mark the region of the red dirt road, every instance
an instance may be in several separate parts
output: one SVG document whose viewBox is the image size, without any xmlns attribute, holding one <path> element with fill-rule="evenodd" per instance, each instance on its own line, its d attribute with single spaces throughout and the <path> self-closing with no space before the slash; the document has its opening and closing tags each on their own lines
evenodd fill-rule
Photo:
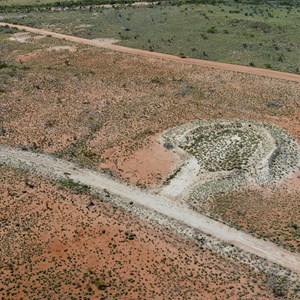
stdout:
<svg viewBox="0 0 300 300">
<path fill-rule="evenodd" d="M 8 26 L 11 28 L 15 28 L 19 30 L 24 30 L 29 32 L 46 36 L 50 36 L 54 38 L 66 40 L 77 43 L 98 47 L 120 52 L 152 58 L 156 58 L 198 66 L 207 67 L 225 70 L 270 77 L 280 79 L 293 81 L 300 82 L 300 75 L 289 73 L 259 68 L 250 67 L 225 63 L 202 60 L 190 58 L 183 58 L 173 55 L 131 48 L 121 46 L 101 41 L 87 39 L 64 34 L 57 33 L 42 29 L 39 29 L 21 25 L 17 25 L 3 22 L 0 22 L 0 26 Z"/>
</svg>

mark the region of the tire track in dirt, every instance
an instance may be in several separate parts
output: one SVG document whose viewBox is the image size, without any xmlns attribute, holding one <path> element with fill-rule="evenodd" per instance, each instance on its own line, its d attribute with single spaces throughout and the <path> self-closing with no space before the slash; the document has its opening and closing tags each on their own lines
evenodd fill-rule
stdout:
<svg viewBox="0 0 300 300">
<path fill-rule="evenodd" d="M 101 191 L 104 189 L 117 196 L 121 197 L 121 201 L 125 203 L 132 202 L 148 210 L 157 212 L 165 216 L 169 219 L 174 219 L 194 229 L 197 229 L 218 239 L 235 246 L 242 250 L 268 260 L 284 267 L 295 271 L 300 274 L 300 254 L 292 253 L 272 243 L 254 237 L 248 234 L 230 227 L 222 223 L 209 218 L 190 209 L 176 204 L 166 197 L 159 195 L 150 194 L 135 187 L 127 185 L 112 179 L 98 172 L 80 168 L 74 164 L 45 154 L 40 154 L 8 147 L 0 145 L 0 162 L 18 167 L 24 168 L 37 173 L 54 178 L 69 178 L 79 183 L 87 185 L 96 190 Z"/>
<path fill-rule="evenodd" d="M 24 30 L 29 32 L 46 36 L 50 36 L 54 38 L 61 39 L 73 42 L 97 47 L 130 54 L 137 55 L 150 58 L 154 58 L 172 61 L 196 66 L 214 68 L 224 70 L 237 72 L 256 75 L 263 76 L 280 79 L 293 81 L 300 82 L 300 75 L 289 73 L 265 69 L 232 64 L 189 58 L 181 58 L 177 56 L 173 55 L 143 50 L 132 48 L 125 47 L 113 44 L 104 41 L 90 40 L 88 39 L 54 32 L 43 29 L 39 29 L 26 26 L 0 22 L 0 26 L 7 26 L 11 28 L 15 28 L 19 30 Z"/>
</svg>

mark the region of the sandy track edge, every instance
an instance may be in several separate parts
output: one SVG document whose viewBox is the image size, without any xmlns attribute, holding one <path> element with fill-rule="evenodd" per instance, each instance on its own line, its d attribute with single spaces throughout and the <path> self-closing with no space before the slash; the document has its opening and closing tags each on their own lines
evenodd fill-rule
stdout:
<svg viewBox="0 0 300 300">
<path fill-rule="evenodd" d="M 120 46 L 118 45 L 103 43 L 99 41 L 87 39 L 69 35 L 54 32 L 43 29 L 34 28 L 26 26 L 8 23 L 4 22 L 0 22 L 0 26 L 4 26 L 33 33 L 42 35 L 46 36 L 50 36 L 54 38 L 61 39 L 73 42 L 92 46 L 130 54 L 132 54 L 150 58 L 154 58 L 172 61 L 196 66 L 213 68 L 230 71 L 255 75 L 263 76 L 280 79 L 292 81 L 300 82 L 300 75 L 296 74 L 265 69 L 232 64 L 189 58 L 183 58 L 173 55 L 155 52 Z"/>
<path fill-rule="evenodd" d="M 55 178 L 63 178 L 67 177 L 82 184 L 85 184 L 96 190 L 103 191 L 104 188 L 111 193 L 119 197 L 126 203 L 132 202 L 143 207 L 148 210 L 157 212 L 165 216 L 169 219 L 173 219 L 182 223 L 190 227 L 201 231 L 227 243 L 234 245 L 240 249 L 299 273 L 300 275 L 300 254 L 292 253 L 270 242 L 256 238 L 248 234 L 230 227 L 222 223 L 209 218 L 188 208 L 177 205 L 169 199 L 165 197 L 148 193 L 139 189 L 122 183 L 112 179 L 98 172 L 80 168 L 74 164 L 48 155 L 35 153 L 21 150 L 0 145 L 0 163 L 9 164 L 18 167 L 25 168 L 43 175 Z"/>
</svg>

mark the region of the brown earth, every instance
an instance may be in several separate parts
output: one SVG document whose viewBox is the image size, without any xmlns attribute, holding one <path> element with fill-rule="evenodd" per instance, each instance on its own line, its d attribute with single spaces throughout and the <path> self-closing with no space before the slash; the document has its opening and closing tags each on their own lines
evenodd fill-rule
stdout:
<svg viewBox="0 0 300 300">
<path fill-rule="evenodd" d="M 131 182 L 158 183 L 164 179 L 157 180 L 159 171 L 142 176 L 147 161 L 141 162 L 142 156 L 137 153 L 141 148 L 145 152 L 150 139 L 164 130 L 193 120 L 223 118 L 244 118 L 269 122 L 284 126 L 296 139 L 300 140 L 299 123 L 299 104 L 295 101 L 300 91 L 299 84 L 284 80 L 188 65 L 149 58 L 145 59 L 134 56 L 93 48 L 80 47 L 76 53 L 62 52 L 48 52 L 49 43 L 55 44 L 52 39 L 46 38 L 42 40 L 32 40 L 28 44 L 9 43 L 10 51 L 1 52 L 1 59 L 9 60 L 15 69 L 9 76 L 4 74 L 4 82 L 1 94 L 1 123 L 6 131 L 5 135 L 0 136 L 0 142 L 15 146 L 23 146 L 40 149 L 77 161 L 84 165 L 98 167 L 106 161 L 113 167 L 111 171 Z M 139 155 L 140 169 L 135 169 L 135 179 L 131 178 L 132 171 L 130 162 L 135 161 L 135 155 Z M 110 163 L 117 160 L 120 165 L 116 168 Z M 20 62 L 20 56 L 26 57 L 26 61 Z M 60 47 L 66 42 L 59 42 Z M 111 154 L 108 162 L 107 153 Z M 36 49 L 32 51 L 33 44 Z"/>
<path fill-rule="evenodd" d="M 131 184 L 143 186 L 150 186 L 157 185 L 162 182 L 162 178 L 166 178 L 180 163 L 180 159 L 177 154 L 166 149 L 158 140 L 158 136 L 149 137 L 149 143 L 147 146 L 143 147 L 136 151 L 127 159 L 122 158 L 118 160 L 113 160 L 112 155 L 119 150 L 113 148 L 106 151 L 103 157 L 104 162 L 101 163 L 99 167 L 102 169 L 110 169 L 118 176 L 125 179 Z"/>
<path fill-rule="evenodd" d="M 62 41 L 55 41 L 49 38 L 22 43 L 7 40 L 8 34 L 3 36 L 3 50 L 0 54 L 0 59 L 7 62 L 8 67 L 1 69 L 0 88 L 0 143 L 30 148 L 56 154 L 89 167 L 100 168 L 104 162 L 109 165 L 113 174 L 126 180 L 146 184 L 161 183 L 166 173 L 173 168 L 173 157 L 161 155 L 155 159 L 156 165 L 161 167 L 161 180 L 154 168 L 145 168 L 148 159 L 145 155 L 162 146 L 152 140 L 165 129 L 198 119 L 239 118 L 269 122 L 283 127 L 300 142 L 300 108 L 298 100 L 300 92 L 299 83 L 281 79 L 209 68 L 151 58 L 141 57 L 78 45 L 77 52 L 50 52 L 45 50 L 50 46 L 73 44 Z M 293 191 L 300 181 L 296 178 L 294 183 L 269 191 L 260 193 L 251 189 L 226 199 L 221 197 L 209 203 L 207 213 L 228 223 L 277 242 L 290 249 L 298 251 L 299 247 L 299 192 Z M 69 260 L 55 262 L 55 254 L 53 265 L 57 270 L 54 277 L 50 276 L 52 269 L 44 275 L 37 272 L 32 278 L 37 281 L 29 286 L 42 289 L 40 282 L 47 274 L 59 286 L 58 274 L 68 282 L 69 273 L 59 266 Z M 151 298 L 151 289 L 157 285 L 162 289 L 160 282 L 167 281 L 167 287 L 175 291 L 179 281 L 185 277 L 183 269 L 182 277 L 172 277 L 168 282 L 165 275 L 153 283 L 146 296 Z M 73 243 L 67 250 L 71 258 L 82 255 L 74 252 L 90 250 Z M 159 253 L 169 254 L 170 244 L 163 244 L 157 252 L 152 252 L 151 257 L 160 257 Z M 91 267 L 100 259 L 94 245 L 91 249 Z M 210 272 L 206 269 L 203 273 L 216 278 L 227 276 L 226 271 L 220 271 L 223 275 L 215 275 L 213 266 Z M 153 263 L 154 270 L 135 278 L 146 278 L 151 273 L 164 272 Z M 114 260 L 111 264 L 114 273 L 120 266 Z M 82 264 L 80 274 L 88 271 L 87 264 Z M 178 246 L 173 257 L 186 250 Z M 60 229 L 65 227 L 59 217 L 56 221 Z M 23 236 L 16 234 L 16 240 L 24 244 Z M 19 55 L 24 55 L 30 59 L 20 62 Z M 28 268 L 23 265 L 21 274 L 26 274 Z M 95 239 L 93 235 L 81 239 Z M 191 291 L 189 299 L 196 299 Z M 111 163 L 117 160 L 117 169 Z M 88 226 L 83 233 L 89 235 Z M 214 285 L 210 280 L 207 289 Z M 10 276 L 0 276 L 9 281 Z M 38 57 L 32 54 L 39 50 Z M 12 261 L 18 258 L 7 256 Z M 141 288 L 148 290 L 146 283 Z M 234 282 L 234 291 L 238 288 Z M 129 257 L 124 266 L 129 264 Z M 141 249 L 144 244 L 135 249 Z M 151 259 L 148 265 L 150 271 Z M 101 265 L 105 270 L 107 265 Z M 229 264 L 222 270 L 229 268 Z M 107 253 L 106 260 L 110 259 Z"/>
<path fill-rule="evenodd" d="M 229 225 L 250 233 L 255 236 L 269 240 L 294 252 L 300 252 L 300 236 L 299 225 L 300 215 L 299 192 L 299 177 L 292 179 L 293 185 L 289 190 L 288 185 L 275 188 L 246 187 L 239 191 L 231 192 L 227 194 L 218 195 L 210 199 L 204 204 L 199 207 L 197 211 L 210 215 L 214 218 L 225 221 Z M 294 184 L 298 185 L 296 190 Z"/>
<path fill-rule="evenodd" d="M 197 237 L 200 230 L 203 234 L 216 238 L 211 242 L 204 242 L 212 249 L 221 251 L 229 256 L 228 249 L 223 249 L 223 243 L 230 245 L 246 252 L 246 253 L 255 255 L 277 265 L 277 267 L 268 273 L 278 273 L 279 266 L 300 273 L 300 256 L 297 254 L 293 254 L 277 246 L 273 243 L 257 239 L 250 234 L 245 233 L 228 226 L 222 222 L 215 221 L 186 207 L 178 205 L 173 200 L 158 194 L 152 194 L 148 192 L 113 179 L 102 173 L 82 168 L 70 162 L 47 155 L 26 150 L 23 150 L 0 146 L 0 163 L 8 163 L 16 168 L 29 168 L 30 171 L 57 179 L 62 183 L 63 182 L 68 186 L 72 186 L 83 193 L 88 193 L 91 188 L 94 193 L 98 193 L 106 198 L 111 199 L 111 203 L 137 215 L 142 218 L 160 224 L 164 224 L 168 229 L 183 235 L 189 238 Z M 262 261 L 257 261 L 257 258 L 241 257 L 233 255 L 235 258 L 245 260 L 260 267 L 262 266 Z M 215 246 L 216 239 L 221 241 Z M 187 226 L 188 231 L 181 226 Z M 263 268 L 269 270 L 268 265 Z M 114 195 L 112 199 L 109 195 Z"/>
<path fill-rule="evenodd" d="M 103 299 L 238 299 L 275 299 L 268 289 L 270 279 L 242 264 L 216 254 L 191 242 L 179 238 L 167 231 L 153 226 L 115 208 L 99 199 L 87 195 L 75 194 L 70 190 L 54 184 L 45 179 L 16 171 L 0 166 L 0 193 L 1 197 L 0 208 L 0 295 L 5 299 L 27 299 L 32 297 L 68 299 L 74 298 Z"/>
</svg>

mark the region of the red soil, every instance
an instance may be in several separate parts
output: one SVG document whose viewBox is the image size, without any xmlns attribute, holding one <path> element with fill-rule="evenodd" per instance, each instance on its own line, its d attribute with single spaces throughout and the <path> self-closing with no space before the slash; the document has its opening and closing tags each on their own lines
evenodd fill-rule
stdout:
<svg viewBox="0 0 300 300">
<path fill-rule="evenodd" d="M 36 297 L 62 299 L 80 298 L 99 299 L 104 296 L 110 299 L 193 299 L 237 299 L 242 295 L 259 299 L 274 299 L 266 289 L 263 282 L 265 277 L 246 266 L 215 254 L 193 243 L 179 238 L 167 231 L 144 222 L 129 214 L 114 208 L 109 204 L 85 195 L 76 195 L 67 190 L 62 190 L 43 179 L 31 176 L 0 167 L 0 193 L 2 201 L 0 203 L 0 275 L 0 295 L 6 299 L 15 299 Z M 91 200 L 94 206 L 86 207 Z"/>
<path fill-rule="evenodd" d="M 128 157 L 122 157 L 122 152 L 117 149 L 108 149 L 103 156 L 104 162 L 100 164 L 100 168 L 113 170 L 116 175 L 133 184 L 143 185 L 147 185 L 149 186 L 161 183 L 162 179 L 169 175 L 176 166 L 180 163 L 180 159 L 177 154 L 165 148 L 159 141 L 157 136 L 152 136 L 145 146 L 134 152 Z M 113 158 L 117 151 L 118 153 L 118 160 Z"/>
</svg>

